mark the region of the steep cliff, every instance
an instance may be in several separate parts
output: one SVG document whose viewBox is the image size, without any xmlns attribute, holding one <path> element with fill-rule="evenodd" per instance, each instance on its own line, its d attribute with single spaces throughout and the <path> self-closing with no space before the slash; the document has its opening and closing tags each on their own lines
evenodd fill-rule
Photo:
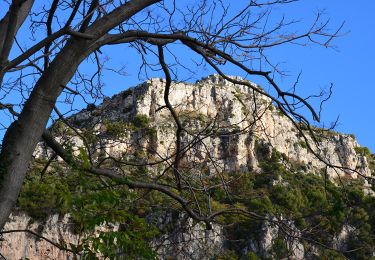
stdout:
<svg viewBox="0 0 375 260">
<path fill-rule="evenodd" d="M 171 103 L 184 123 L 191 129 L 198 133 L 215 120 L 215 126 L 223 132 L 215 136 L 211 135 L 204 138 L 203 143 L 209 146 L 210 155 L 216 158 L 223 171 L 244 171 L 257 169 L 257 157 L 255 153 L 256 142 L 268 145 L 286 156 L 290 161 L 306 166 L 308 171 L 315 172 L 325 168 L 326 164 L 320 160 L 308 150 L 305 142 L 293 123 L 286 117 L 266 98 L 244 86 L 235 85 L 215 75 L 199 80 L 196 84 L 180 83 L 173 84 L 169 97 Z M 149 118 L 151 127 L 156 131 L 156 140 L 141 140 L 149 143 L 138 144 L 143 150 L 154 141 L 154 151 L 163 157 L 175 148 L 175 127 L 170 112 L 165 108 L 165 104 L 163 99 L 165 84 L 163 79 L 156 78 L 104 100 L 102 104 L 97 107 L 90 106 L 70 118 L 70 122 L 78 128 L 91 129 L 99 136 L 103 135 L 102 143 L 97 143 L 96 151 L 115 156 L 120 156 L 129 149 L 135 149 L 135 140 L 140 136 L 135 136 L 133 129 L 122 128 L 124 142 L 105 135 L 109 122 L 132 122 L 137 115 L 142 115 Z M 347 135 L 323 130 L 315 132 L 319 140 L 318 148 L 309 138 L 312 147 L 319 156 L 331 164 L 357 170 L 364 176 L 371 176 L 367 157 L 355 150 L 359 145 L 352 135 Z M 327 169 L 330 177 L 349 175 L 351 179 L 357 177 L 355 173 L 331 167 Z M 79 138 L 71 137 L 74 147 L 80 147 L 84 144 Z M 41 145 L 38 153 L 43 153 L 44 149 Z M 189 140 L 190 136 L 184 135 L 183 139 Z M 224 131 L 230 133 L 225 136 Z M 145 133 L 135 133 L 139 135 Z"/>
<path fill-rule="evenodd" d="M 272 164 L 275 153 L 283 163 L 283 170 L 303 175 L 324 173 L 332 182 L 332 187 L 342 179 L 355 180 L 359 177 L 357 173 L 363 176 L 372 176 L 371 162 L 372 157 L 361 148 L 353 136 L 316 128 L 316 143 L 308 134 L 307 130 L 301 130 L 266 98 L 247 87 L 232 84 L 216 75 L 212 75 L 193 84 L 185 83 L 174 83 L 169 95 L 169 99 L 183 126 L 188 130 L 181 135 L 182 147 L 189 147 L 180 163 L 181 171 L 189 172 L 196 171 L 197 175 L 253 173 L 255 178 L 268 170 L 264 163 Z M 68 143 L 75 155 L 82 155 L 81 147 L 88 146 L 92 156 L 98 160 L 109 157 L 120 160 L 135 161 L 148 160 L 148 165 L 153 165 L 160 161 L 168 161 L 176 152 L 176 125 L 170 112 L 165 106 L 164 97 L 165 80 L 155 78 L 106 99 L 98 106 L 90 105 L 82 111 L 68 118 L 68 123 L 75 127 L 77 132 L 57 124 L 53 125 L 53 131 L 58 134 L 61 142 Z M 168 213 L 156 216 L 156 226 L 161 227 L 173 223 L 174 228 L 156 237 L 151 242 L 161 258 L 202 259 L 214 257 L 219 252 L 232 245 L 228 238 L 230 232 L 219 223 L 215 224 L 212 230 L 206 230 L 204 225 L 195 222 L 183 215 L 173 217 Z M 47 242 L 27 233 L 18 232 L 4 235 L 0 247 L 1 254 L 10 259 L 73 259 L 73 254 L 60 250 Z M 33 230 L 53 241 L 76 244 L 86 235 L 71 233 L 69 215 L 54 215 L 41 222 L 33 221 L 23 213 L 15 213 L 6 225 L 5 230 Z M 280 228 L 266 221 L 261 223 L 253 239 L 247 239 L 244 248 L 235 250 L 244 254 L 253 253 L 263 257 L 278 257 L 269 253 L 277 241 Z M 314 256 L 314 248 L 307 249 L 301 241 L 291 240 L 284 245 L 292 251 L 295 259 L 301 259 Z M 352 227 L 346 225 L 339 228 L 341 231 L 332 236 L 331 242 L 333 248 L 339 249 L 346 246 L 347 235 Z M 35 153 L 36 159 L 47 158 L 53 153 L 41 143 Z M 292 185 L 292 177 L 281 177 L 273 179 L 272 183 L 281 186 Z M 147 166 L 147 172 L 151 175 L 160 175 L 161 167 Z M 118 229 L 119 224 L 108 224 L 97 228 Z M 371 193 L 370 184 L 363 179 L 363 189 Z M 314 153 L 309 150 L 303 136 L 304 132 Z M 78 135 L 84 135 L 91 141 L 88 145 Z M 338 167 L 326 167 L 328 163 Z M 148 214 L 146 218 L 152 218 L 152 214 Z"/>
</svg>

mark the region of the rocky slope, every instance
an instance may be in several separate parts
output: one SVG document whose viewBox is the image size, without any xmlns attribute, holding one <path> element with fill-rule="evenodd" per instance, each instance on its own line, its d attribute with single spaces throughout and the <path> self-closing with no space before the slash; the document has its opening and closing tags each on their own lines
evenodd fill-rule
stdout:
<svg viewBox="0 0 375 260">
<path fill-rule="evenodd" d="M 325 168 L 325 164 L 306 148 L 305 142 L 291 121 L 286 118 L 280 111 L 271 104 L 270 100 L 256 93 L 244 86 L 235 85 L 223 79 L 216 75 L 212 75 L 193 84 L 181 83 L 174 84 L 169 97 L 170 101 L 177 113 L 188 127 L 198 132 L 214 121 L 218 130 L 230 133 L 226 136 L 208 136 L 203 139 L 204 144 L 209 146 L 210 154 L 219 161 L 223 171 L 244 171 L 257 169 L 257 157 L 255 153 L 256 142 L 268 145 L 286 156 L 291 161 L 305 166 L 312 172 Z M 169 111 L 165 108 L 165 104 L 163 99 L 165 83 L 162 79 L 154 78 L 134 88 L 129 89 L 111 98 L 106 98 L 100 106 L 96 107 L 91 106 L 75 115 L 70 120 L 76 127 L 95 129 L 98 135 L 106 130 L 106 122 L 131 122 L 136 115 L 144 115 L 150 118 L 151 123 L 157 134 L 154 146 L 155 150 L 161 157 L 165 156 L 173 150 L 175 145 L 175 126 Z M 320 142 L 318 148 L 311 142 L 312 146 L 320 156 L 333 165 L 356 169 L 364 176 L 371 176 L 367 158 L 356 151 L 359 145 L 353 136 L 336 133 L 332 131 L 322 131 L 318 138 Z M 101 149 L 103 153 L 119 156 L 135 143 L 123 142 L 111 143 L 111 140 L 104 140 L 96 150 Z M 328 168 L 328 175 L 333 178 L 339 176 L 349 175 L 353 178 L 357 177 L 355 173 L 338 169 Z M 76 138 L 71 141 L 78 147 L 82 145 L 82 141 Z M 131 130 L 123 129 L 128 134 L 125 138 L 138 138 L 130 135 Z M 192 137 L 183 136 L 186 142 Z"/>
<path fill-rule="evenodd" d="M 215 75 L 199 80 L 196 84 L 178 83 L 173 85 L 169 98 L 171 103 L 179 116 L 189 129 L 199 132 L 214 121 L 217 131 L 221 130 L 221 135 L 207 136 L 202 140 L 204 144 L 209 146 L 210 155 L 217 159 L 216 162 L 221 165 L 222 171 L 245 171 L 257 169 L 256 143 L 261 143 L 275 149 L 297 164 L 305 165 L 308 171 L 314 172 L 325 168 L 325 164 L 307 149 L 305 142 L 292 122 L 271 104 L 270 100 L 256 93 L 244 86 L 235 85 Z M 152 127 L 157 132 L 152 149 L 162 157 L 167 156 L 175 147 L 175 125 L 170 113 L 165 107 L 163 98 L 165 83 L 162 79 L 154 78 L 136 87 L 129 89 L 110 98 L 105 98 L 104 102 L 97 107 L 90 105 L 84 110 L 73 116 L 69 120 L 74 126 L 80 128 L 91 129 L 99 136 L 106 131 L 108 122 L 131 122 L 136 115 L 144 115 L 150 119 Z M 318 148 L 311 142 L 312 148 L 325 160 L 333 165 L 356 169 L 364 176 L 370 176 L 371 174 L 367 158 L 358 152 L 359 145 L 353 136 L 323 130 L 318 134 L 319 144 Z M 96 143 L 95 151 L 115 156 L 119 156 L 130 149 L 135 149 L 134 139 L 140 138 L 131 134 L 132 129 L 123 128 L 125 135 L 122 140 L 103 137 L 100 144 Z M 356 178 L 357 174 L 339 169 L 329 168 L 328 175 L 333 178 L 348 175 L 352 178 Z M 75 147 L 80 147 L 84 144 L 80 138 L 73 137 L 71 141 Z M 47 151 L 41 145 L 37 153 L 41 155 Z M 138 145 L 145 150 L 147 145 L 151 145 L 150 141 Z M 184 135 L 183 139 L 188 142 L 192 136 Z"/>
<path fill-rule="evenodd" d="M 293 123 L 276 108 L 267 98 L 263 97 L 246 87 L 235 85 L 213 74 L 193 84 L 183 83 L 173 84 L 169 99 L 184 126 L 191 131 L 182 135 L 182 144 L 187 145 L 198 136 L 202 138 L 187 154 L 185 164 L 194 163 L 196 169 L 203 169 L 209 173 L 220 172 L 260 172 L 259 161 L 265 156 L 269 156 L 274 149 L 288 159 L 289 165 L 297 166 L 301 173 L 326 171 L 330 178 L 356 179 L 358 174 L 337 168 L 326 168 L 326 164 L 320 160 L 307 148 L 306 143 Z M 89 145 L 97 158 L 109 155 L 118 158 L 128 158 L 136 152 L 153 153 L 155 160 L 167 158 L 175 152 L 176 134 L 175 124 L 169 110 L 165 108 L 164 97 L 165 80 L 154 78 L 134 88 L 129 89 L 105 100 L 100 106 L 91 105 L 68 119 L 71 124 L 78 128 L 81 133 L 87 128 L 98 138 Z M 170 256 L 183 259 L 205 259 L 203 252 L 216 250 L 224 245 L 224 238 L 218 225 L 211 232 L 198 225 L 185 223 L 186 230 L 155 242 L 159 245 L 159 256 L 164 257 Z M 352 136 L 323 130 L 318 136 L 319 147 L 312 145 L 316 153 L 333 165 L 354 169 L 364 176 L 372 176 L 368 157 L 361 153 L 361 148 Z M 20 259 L 26 257 L 30 259 L 73 259 L 68 253 L 59 250 L 55 247 L 28 234 L 20 232 L 4 235 L 0 248 L 0 252 L 8 259 Z M 63 240 L 67 243 L 74 243 L 80 236 L 70 233 L 67 217 L 51 216 L 46 223 L 34 223 L 25 215 L 14 214 L 4 229 L 28 229 L 40 231 L 42 235 L 54 241 Z M 272 228 L 265 226 L 260 245 L 248 244 L 252 251 L 266 251 L 275 232 Z M 135 131 L 126 123 L 137 119 L 147 119 L 149 132 Z M 60 138 L 69 141 L 77 154 L 84 143 L 74 133 Z M 291 244 L 295 249 L 295 258 L 301 259 L 305 256 L 302 244 Z M 34 155 L 39 158 L 50 155 L 50 151 L 41 144 Z M 112 133 L 120 130 L 121 135 Z M 208 127 L 212 131 L 207 133 Z"/>
</svg>

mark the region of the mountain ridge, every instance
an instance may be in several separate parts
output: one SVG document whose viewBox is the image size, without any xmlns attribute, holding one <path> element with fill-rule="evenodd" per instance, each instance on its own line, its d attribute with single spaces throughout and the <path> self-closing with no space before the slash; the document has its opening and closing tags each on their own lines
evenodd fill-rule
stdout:
<svg viewBox="0 0 375 260">
<path fill-rule="evenodd" d="M 181 117 L 193 117 L 192 121 L 217 120 L 218 127 L 234 130 L 239 127 L 242 133 L 237 136 L 253 135 L 242 138 L 238 147 L 244 155 L 249 152 L 246 146 L 246 138 L 250 138 L 263 140 L 271 146 L 291 159 L 304 164 L 311 162 L 317 166 L 324 167 L 324 162 L 319 163 L 317 158 L 306 149 L 305 141 L 291 121 L 284 116 L 272 103 L 270 99 L 266 98 L 244 86 L 239 86 L 227 81 L 216 75 L 211 75 L 199 81 L 195 84 L 185 83 L 174 83 L 169 97 L 177 113 L 181 113 Z M 119 93 L 110 98 L 106 98 L 102 104 L 94 108 L 90 107 L 69 118 L 70 122 L 77 127 L 85 127 L 85 121 L 92 129 L 95 124 L 98 129 L 104 121 L 114 122 L 118 121 L 131 122 L 137 114 L 147 116 L 154 127 L 161 129 L 163 124 L 168 125 L 167 119 L 171 118 L 163 100 L 165 81 L 159 78 L 154 78 L 135 87 Z M 360 169 L 363 176 L 371 176 L 367 160 L 368 159 L 355 151 L 360 146 L 353 136 L 322 129 L 316 133 L 321 142 L 321 147 L 316 147 L 312 139 L 308 140 L 317 153 L 333 165 L 343 166 L 352 169 Z M 349 174 L 356 178 L 356 173 L 342 170 L 331 169 L 329 175 L 334 178 L 336 174 L 342 175 Z M 250 148 L 254 150 L 254 139 Z M 244 158 L 240 164 L 246 164 Z M 251 114 L 258 113 L 257 117 Z M 258 88 L 258 85 L 251 83 Z"/>
<path fill-rule="evenodd" d="M 309 150 L 304 138 L 294 124 L 273 105 L 271 100 L 261 96 L 247 87 L 234 84 L 216 75 L 212 75 L 193 84 L 180 82 L 172 84 L 169 99 L 185 130 L 181 138 L 181 149 L 185 152 L 178 169 L 185 181 L 195 181 L 201 178 L 212 179 L 214 175 L 243 176 L 250 172 L 257 178 L 266 172 L 270 166 L 310 178 L 309 173 L 327 176 L 334 181 L 363 179 L 356 173 L 345 169 L 354 169 L 364 176 L 372 177 L 372 157 L 365 152 L 352 136 L 318 129 L 315 137 L 319 142 L 319 148 L 310 136 L 308 140 L 317 153 L 331 163 L 345 168 L 329 168 Z M 135 171 L 140 177 L 148 175 L 154 177 L 163 176 L 164 172 L 173 162 L 176 152 L 176 123 L 165 105 L 164 98 L 165 80 L 154 78 L 106 99 L 98 106 L 89 105 L 86 109 L 66 119 L 67 123 L 77 128 L 75 133 L 69 126 L 57 123 L 50 130 L 56 134 L 56 139 L 71 149 L 73 154 L 84 160 L 83 148 L 87 150 L 94 160 L 103 164 L 107 158 L 123 162 L 122 169 L 125 175 Z M 205 227 L 188 219 L 183 229 L 180 219 L 186 218 L 179 216 L 177 220 L 183 232 L 170 234 L 163 234 L 161 239 L 151 242 L 159 245 L 158 257 L 165 258 L 171 256 L 177 259 L 190 259 L 185 255 L 191 255 L 194 259 L 205 258 L 203 252 L 208 251 L 214 255 L 215 251 L 226 247 L 226 236 L 222 226 L 214 224 L 213 231 L 205 231 Z M 67 244 L 79 240 L 79 235 L 73 234 L 69 229 L 69 215 L 52 215 L 44 223 L 34 222 L 26 214 L 14 212 L 5 229 L 27 229 L 37 230 L 42 226 L 42 234 L 54 240 L 64 240 Z M 21 233 L 4 236 L 6 240 L 0 246 L 1 250 L 13 258 L 12 249 L 17 248 L 17 258 L 27 257 L 31 259 L 49 258 L 69 259 L 69 253 L 64 253 L 45 242 L 40 242 Z M 263 225 L 259 240 L 249 240 L 243 251 L 256 253 L 265 257 L 271 249 L 273 241 L 277 241 L 279 230 L 268 223 Z M 336 248 L 344 247 L 351 231 L 351 225 L 344 225 L 334 238 Z M 286 247 L 295 248 L 293 252 L 295 259 L 304 259 L 308 252 L 301 242 L 291 241 Z M 53 152 L 41 143 L 37 148 L 34 155 L 36 159 L 50 158 Z M 270 185 L 285 186 L 292 180 L 292 176 L 279 177 L 271 178 Z M 372 195 L 371 184 L 363 180 L 366 192 Z M 167 225 L 174 219 L 167 213 L 165 219 Z M 118 225 L 108 223 L 110 230 L 118 230 Z M 146 167 L 135 167 L 142 163 Z M 98 230 L 107 228 L 99 225 Z M 183 247 L 179 245 L 181 241 L 185 243 Z M 157 164 L 162 167 L 149 166 Z M 157 222 L 164 222 L 160 220 L 158 215 Z M 195 239 L 200 242 L 191 242 Z"/>
</svg>

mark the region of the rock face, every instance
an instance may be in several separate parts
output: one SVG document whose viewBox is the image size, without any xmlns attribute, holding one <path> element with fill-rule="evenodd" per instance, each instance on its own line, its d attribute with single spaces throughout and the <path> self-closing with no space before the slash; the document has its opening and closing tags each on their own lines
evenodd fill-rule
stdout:
<svg viewBox="0 0 375 260">
<path fill-rule="evenodd" d="M 173 83 L 169 98 L 171 103 L 183 124 L 194 132 L 191 136 L 185 133 L 182 137 L 182 144 L 187 144 L 197 136 L 203 136 L 202 141 L 187 153 L 187 160 L 199 165 L 209 173 L 216 171 L 234 172 L 259 171 L 258 162 L 262 156 L 268 156 L 273 148 L 283 154 L 291 163 L 301 166 L 301 172 L 319 172 L 327 166 L 306 148 L 306 143 L 293 123 L 276 108 L 272 105 L 271 101 L 247 87 L 232 84 L 216 75 L 212 75 L 193 84 L 183 83 Z M 108 155 L 119 158 L 140 150 L 158 155 L 158 158 L 166 158 L 175 152 L 176 134 L 175 124 L 169 110 L 165 107 L 164 96 L 165 80 L 154 78 L 134 88 L 129 89 L 110 98 L 106 98 L 102 104 L 96 107 L 92 105 L 67 120 L 79 129 L 91 129 L 95 135 L 102 137 L 92 145 L 92 150 L 96 152 L 98 157 Z M 159 246 L 160 257 L 170 257 L 178 259 L 204 259 L 209 257 L 208 251 L 215 251 L 224 245 L 224 239 L 220 227 L 216 226 L 210 233 L 198 224 L 192 224 L 187 218 L 184 231 L 171 234 L 152 243 Z M 319 138 L 320 146 L 311 145 L 317 154 L 332 165 L 355 169 L 362 175 L 370 177 L 371 173 L 366 157 L 356 152 L 358 144 L 352 136 L 325 131 Z M 72 259 L 71 255 L 51 245 L 28 234 L 20 233 L 4 235 L 4 240 L 0 245 L 0 252 L 8 259 Z M 54 241 L 63 240 L 67 243 L 75 243 L 80 237 L 69 232 L 67 217 L 51 216 L 46 223 L 31 223 L 30 218 L 24 215 L 13 215 L 4 229 L 29 229 L 37 231 L 43 224 L 42 235 Z M 142 139 L 141 136 L 149 133 L 134 133 L 133 129 L 123 129 L 123 135 L 115 140 L 106 134 L 109 130 L 109 124 L 115 122 L 133 122 L 138 114 L 147 117 L 153 130 L 152 138 Z M 274 232 L 271 228 L 265 227 L 262 245 L 249 242 L 249 250 L 261 252 L 266 251 Z M 327 172 L 331 178 L 337 177 L 358 178 L 356 174 L 346 170 L 328 167 Z M 290 244 L 295 249 L 295 259 L 300 259 L 304 257 L 302 244 Z M 70 137 L 69 141 L 76 150 L 84 144 L 78 137 Z M 50 152 L 41 144 L 34 155 L 41 158 Z M 216 134 L 203 134 L 211 126 L 215 126 Z M 194 242 L 199 238 L 200 243 Z"/>
<path fill-rule="evenodd" d="M 290 161 L 305 166 L 308 171 L 315 172 L 325 168 L 325 164 L 307 149 L 306 143 L 292 122 L 275 107 L 271 103 L 270 99 L 264 97 L 245 86 L 236 85 L 216 75 L 212 75 L 199 81 L 194 84 L 180 83 L 173 84 L 169 97 L 171 103 L 182 122 L 197 133 L 213 122 L 221 133 L 217 135 L 205 136 L 202 141 L 209 149 L 210 156 L 214 157 L 223 171 L 241 171 L 256 170 L 258 157 L 255 153 L 257 143 L 275 149 L 286 156 Z M 162 157 L 166 156 L 174 150 L 175 144 L 175 124 L 169 111 L 165 107 L 164 97 L 165 80 L 154 78 L 144 83 L 105 100 L 100 106 L 86 109 L 71 117 L 69 121 L 77 127 L 95 129 L 98 135 L 106 130 L 105 122 L 128 122 L 133 120 L 136 115 L 144 115 L 150 118 L 151 124 L 156 131 L 156 137 L 152 148 Z M 371 175 L 367 159 L 354 149 L 360 146 L 355 139 L 350 135 L 341 134 L 330 131 L 323 131 L 319 138 L 319 147 L 316 147 L 309 136 L 307 137 L 316 153 L 327 162 L 333 165 L 357 170 L 366 177 Z M 102 141 L 95 150 L 102 149 L 102 153 L 119 156 L 129 149 L 133 149 L 135 141 L 139 136 L 131 135 L 130 129 L 123 142 L 108 140 Z M 328 168 L 328 175 L 333 178 L 340 176 L 357 177 L 355 173 L 335 168 Z M 82 145 L 82 141 L 76 138 L 71 141 L 78 147 Z M 184 135 L 182 139 L 186 144 L 191 140 L 191 136 Z M 189 154 L 197 159 L 204 155 L 194 154 Z M 151 144 L 142 143 L 144 149 Z M 38 153 L 42 153 L 44 149 L 41 146 Z"/>
<path fill-rule="evenodd" d="M 74 259 L 73 255 L 52 245 L 48 242 L 37 237 L 32 234 L 23 232 L 12 233 L 3 235 L 0 245 L 0 251 L 5 259 L 26 259 L 24 258 L 33 259 Z M 53 241 L 58 243 L 66 240 L 69 243 L 78 243 L 80 239 L 80 236 L 74 234 L 70 231 L 69 216 L 63 216 L 63 217 L 56 215 L 49 217 L 45 223 L 34 222 L 30 217 L 23 214 L 12 214 L 8 223 L 5 225 L 4 230 L 31 230 Z"/>
<path fill-rule="evenodd" d="M 215 225 L 213 226 L 212 230 L 206 230 L 205 226 L 200 224 L 194 224 L 191 218 L 183 215 L 178 216 L 178 218 L 174 218 L 171 214 L 165 214 L 163 217 L 159 216 L 157 225 L 161 228 L 166 225 L 173 223 L 173 229 L 152 241 L 152 245 L 154 248 L 158 248 L 158 253 L 161 258 L 166 259 L 209 259 L 214 257 L 216 252 L 220 252 L 224 246 L 224 237 L 221 226 Z"/>
</svg>

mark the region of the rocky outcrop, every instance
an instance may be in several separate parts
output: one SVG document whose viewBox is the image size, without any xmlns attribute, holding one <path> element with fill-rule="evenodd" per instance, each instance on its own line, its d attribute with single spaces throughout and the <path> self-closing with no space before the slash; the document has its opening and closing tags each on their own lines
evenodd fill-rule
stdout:
<svg viewBox="0 0 375 260">
<path fill-rule="evenodd" d="M 257 169 L 256 145 L 260 143 L 264 146 L 268 146 L 282 153 L 290 162 L 303 166 L 304 171 L 318 172 L 326 166 L 325 162 L 319 159 L 308 149 L 305 141 L 293 123 L 276 108 L 269 99 L 244 86 L 236 85 L 216 75 L 212 75 L 199 81 L 195 84 L 181 83 L 173 83 L 169 98 L 171 103 L 184 124 L 194 133 L 183 136 L 183 143 L 187 143 L 209 125 L 214 124 L 218 133 L 205 136 L 197 147 L 204 145 L 209 148 L 209 153 L 223 171 L 245 171 Z M 144 115 L 150 119 L 150 125 L 156 132 L 153 148 L 160 157 L 164 157 L 173 152 L 175 145 L 175 125 L 169 110 L 165 108 L 164 97 L 165 80 L 154 78 L 138 86 L 127 90 L 110 98 L 106 98 L 102 104 L 97 107 L 90 106 L 69 119 L 72 124 L 81 129 L 92 129 L 99 137 L 106 129 L 106 122 L 131 122 L 136 115 Z M 356 152 L 357 142 L 351 135 L 340 134 L 335 132 L 322 130 L 318 137 L 319 145 L 315 145 L 307 134 L 309 143 L 316 153 L 327 162 L 333 165 L 358 170 L 363 176 L 370 176 L 371 172 L 366 157 Z M 130 150 L 134 150 L 136 140 L 140 141 L 142 133 L 134 133 L 134 129 L 123 128 L 125 134 L 121 140 L 104 136 L 93 150 L 119 157 Z M 356 178 L 358 174 L 333 167 L 327 169 L 329 177 L 345 176 Z M 204 161 L 204 153 L 189 154 L 190 159 Z M 144 140 L 138 146 L 150 152 L 150 140 Z M 83 144 L 81 139 L 75 137 L 71 139 L 74 146 L 81 147 Z M 41 145 L 37 154 L 41 154 L 46 151 Z"/>
<path fill-rule="evenodd" d="M 74 259 L 74 255 L 66 251 L 61 250 L 47 241 L 40 238 L 30 233 L 22 232 L 24 230 L 30 230 L 56 243 L 64 242 L 78 244 L 80 240 L 80 236 L 72 233 L 70 227 L 69 215 L 61 216 L 55 215 L 51 216 L 43 223 L 33 221 L 30 217 L 24 214 L 18 214 L 14 213 L 11 216 L 7 224 L 5 225 L 4 230 L 16 232 L 4 234 L 0 243 L 0 251 L 5 259 L 56 259 Z"/>
<path fill-rule="evenodd" d="M 218 225 L 213 225 L 213 229 L 207 230 L 205 226 L 200 223 L 194 223 L 192 219 L 185 215 L 181 214 L 177 216 L 168 213 L 161 216 L 157 216 L 158 220 L 157 226 L 162 230 L 165 230 L 164 234 L 152 241 L 152 246 L 156 248 L 159 256 L 164 259 L 174 259 L 178 260 L 187 259 L 211 259 L 221 251 L 223 251 L 225 239 L 222 228 Z M 173 228 L 168 230 L 167 226 L 172 224 Z"/>
<path fill-rule="evenodd" d="M 43 222 L 35 221 L 28 216 L 22 213 L 17 214 L 12 214 L 8 222 L 5 226 L 4 230 L 13 232 L 3 235 L 0 244 L 0 252 L 5 259 L 28 259 L 32 260 L 51 259 L 77 259 L 78 256 L 68 251 L 59 249 L 57 246 L 51 243 L 52 242 L 68 248 L 70 243 L 76 245 L 80 244 L 88 234 L 76 234 L 72 232 L 70 217 L 69 215 L 60 216 L 56 214 L 49 217 Z M 157 226 L 162 230 L 166 230 L 164 234 L 155 239 L 151 242 L 151 246 L 156 250 L 159 256 L 165 259 L 209 259 L 223 248 L 224 238 L 220 226 L 214 225 L 212 230 L 208 230 L 202 225 L 183 215 L 178 217 L 168 214 L 157 215 Z M 120 228 L 118 224 L 104 224 L 97 227 L 94 233 L 101 231 L 116 231 Z M 173 224 L 173 229 L 167 230 L 167 226 Z M 23 232 L 27 230 L 35 233 Z"/>
<path fill-rule="evenodd" d="M 233 84 L 216 75 L 212 75 L 193 84 L 185 83 L 173 83 L 169 98 L 183 125 L 190 129 L 191 133 L 182 135 L 182 144 L 190 144 L 198 135 L 201 139 L 187 154 L 185 163 L 194 162 L 198 169 L 204 169 L 209 174 L 215 171 L 236 172 L 259 171 L 258 162 L 264 157 L 270 156 L 273 148 L 285 156 L 291 165 L 301 172 L 319 172 L 326 168 L 326 164 L 307 149 L 306 143 L 294 124 L 275 107 L 271 101 L 247 87 Z M 165 107 L 164 96 L 165 80 L 154 78 L 138 86 L 122 92 L 110 98 L 106 98 L 100 106 L 91 105 L 67 120 L 82 132 L 89 129 L 96 138 L 90 145 L 97 157 L 109 155 L 120 158 L 129 157 L 140 151 L 154 154 L 156 158 L 166 158 L 175 152 L 176 132 L 175 124 L 169 110 Z M 164 235 L 152 242 L 157 248 L 161 257 L 177 259 L 206 259 L 210 257 L 209 251 L 218 251 L 225 244 L 221 228 L 216 225 L 212 231 L 206 231 L 204 227 L 192 222 L 187 217 L 184 223 L 178 223 L 179 230 Z M 319 138 L 319 147 L 311 143 L 312 147 L 319 156 L 331 164 L 357 170 L 361 175 L 370 176 L 371 171 L 366 157 L 356 152 L 358 144 L 352 136 L 323 130 Z M 72 259 L 70 255 L 43 241 L 24 233 L 5 234 L 0 246 L 0 252 L 9 259 Z M 68 217 L 51 216 L 45 223 L 32 222 L 26 215 L 12 215 L 4 230 L 29 229 L 39 231 L 44 236 L 54 241 L 65 241 L 65 243 L 76 243 L 80 237 L 69 232 Z M 265 226 L 262 239 L 257 242 L 249 241 L 248 250 L 265 255 L 276 231 L 271 227 Z M 334 178 L 338 176 L 357 179 L 358 175 L 350 171 L 332 167 L 327 169 L 328 176 Z M 140 115 L 147 119 L 148 131 L 139 131 L 127 125 Z M 70 142 L 77 154 L 83 144 L 82 140 L 73 134 L 59 138 Z M 288 246 L 295 249 L 295 259 L 303 259 L 304 255 L 303 245 L 292 241 Z M 35 152 L 35 157 L 44 157 L 51 152 L 41 144 Z M 113 123 L 119 123 L 121 134 L 115 137 L 109 133 Z M 159 224 L 170 220 L 160 219 Z M 338 246 L 342 246 L 340 241 L 336 241 Z"/>
</svg>

